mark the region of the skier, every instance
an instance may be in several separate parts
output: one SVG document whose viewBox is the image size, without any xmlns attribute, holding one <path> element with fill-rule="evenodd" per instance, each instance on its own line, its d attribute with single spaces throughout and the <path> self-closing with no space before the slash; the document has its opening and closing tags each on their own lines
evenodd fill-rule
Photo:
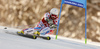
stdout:
<svg viewBox="0 0 100 49">
<path fill-rule="evenodd" d="M 49 11 L 51 12 L 46 13 L 42 19 L 36 26 L 37 27 L 32 28 L 24 29 L 21 31 L 17 33 L 24 34 L 31 34 L 40 35 L 44 35 L 51 32 L 55 29 L 57 28 L 57 23 L 58 19 L 57 15 L 58 17 L 58 9 L 57 8 L 53 8 Z"/>
</svg>

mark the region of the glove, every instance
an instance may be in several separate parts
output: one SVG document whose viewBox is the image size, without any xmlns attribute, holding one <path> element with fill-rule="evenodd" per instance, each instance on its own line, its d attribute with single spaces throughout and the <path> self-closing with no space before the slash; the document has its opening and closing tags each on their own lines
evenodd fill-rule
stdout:
<svg viewBox="0 0 100 49">
<path fill-rule="evenodd" d="M 45 19 L 48 23 L 49 19 L 47 16 Z"/>
<path fill-rule="evenodd" d="M 56 26 L 58 25 L 53 24 L 49 25 L 51 30 L 53 27 L 54 29 L 58 27 Z"/>
<path fill-rule="evenodd" d="M 53 24 L 53 20 L 48 18 L 47 16 L 45 19 L 49 24 Z"/>
<path fill-rule="evenodd" d="M 53 20 L 51 19 L 49 19 L 48 24 L 51 24 L 49 25 L 53 24 Z"/>
</svg>

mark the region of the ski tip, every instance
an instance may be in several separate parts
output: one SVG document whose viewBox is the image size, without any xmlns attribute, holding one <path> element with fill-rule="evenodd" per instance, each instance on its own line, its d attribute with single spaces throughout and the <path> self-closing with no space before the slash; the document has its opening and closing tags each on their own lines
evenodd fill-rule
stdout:
<svg viewBox="0 0 100 49">
<path fill-rule="evenodd" d="M 7 27 L 3 28 L 6 29 L 7 29 Z"/>
</svg>

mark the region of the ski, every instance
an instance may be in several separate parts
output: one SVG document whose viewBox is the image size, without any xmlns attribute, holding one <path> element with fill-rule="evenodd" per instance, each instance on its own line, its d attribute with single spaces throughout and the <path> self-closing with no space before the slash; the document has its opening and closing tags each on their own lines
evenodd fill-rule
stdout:
<svg viewBox="0 0 100 49">
<path fill-rule="evenodd" d="M 34 35 L 26 34 L 26 35 L 18 33 L 18 31 L 13 32 L 11 31 L 5 30 L 5 33 L 15 35 L 17 35 L 29 38 L 34 39 L 41 38 L 46 40 L 50 40 L 52 38 L 48 36 L 47 37 L 43 36 Z"/>
<path fill-rule="evenodd" d="M 18 35 L 25 37 L 34 39 L 41 38 L 46 40 L 50 40 L 52 38 L 48 36 L 47 37 L 35 35 L 25 34 L 27 35 L 21 34 L 17 32 Z"/>
</svg>

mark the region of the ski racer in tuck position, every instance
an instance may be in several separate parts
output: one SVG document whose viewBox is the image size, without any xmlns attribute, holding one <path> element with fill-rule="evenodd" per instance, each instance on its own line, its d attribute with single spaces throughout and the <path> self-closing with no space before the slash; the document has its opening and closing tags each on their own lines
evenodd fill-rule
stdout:
<svg viewBox="0 0 100 49">
<path fill-rule="evenodd" d="M 24 35 L 27 34 L 34 34 L 40 36 L 38 35 L 43 35 L 47 34 L 51 32 L 55 29 L 57 28 L 58 16 L 57 18 L 58 14 L 58 9 L 54 8 L 53 8 L 49 11 L 51 12 L 46 13 L 42 19 L 36 26 L 37 27 L 32 28 L 24 29 L 21 31 L 17 33 L 24 34 Z"/>
</svg>

